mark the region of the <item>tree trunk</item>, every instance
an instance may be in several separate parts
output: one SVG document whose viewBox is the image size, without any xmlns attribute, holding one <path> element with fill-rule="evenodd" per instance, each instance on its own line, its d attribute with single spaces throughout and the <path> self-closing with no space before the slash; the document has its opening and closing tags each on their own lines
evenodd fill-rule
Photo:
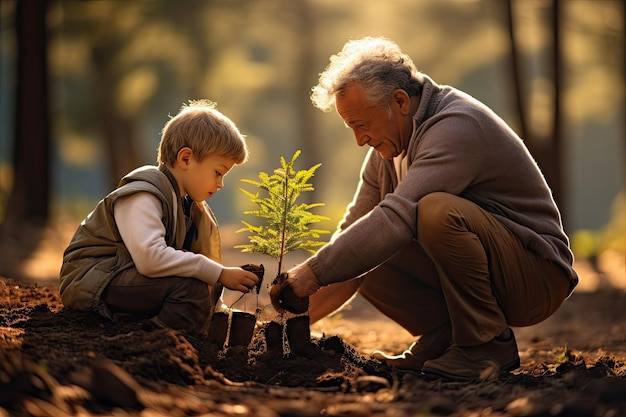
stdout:
<svg viewBox="0 0 626 417">
<path fill-rule="evenodd" d="M 565 189 L 562 179 L 562 157 L 563 153 L 562 128 L 562 90 L 563 80 L 561 42 L 560 25 L 562 0 L 553 0 L 552 15 L 553 44 L 552 77 L 554 84 L 554 101 L 552 131 L 550 145 L 546 157 L 546 176 L 552 188 L 554 198 L 559 206 L 563 206 L 565 202 Z M 562 210 L 563 223 L 566 229 L 569 223 L 567 210 Z"/>
<path fill-rule="evenodd" d="M 526 100 L 523 96 L 521 87 L 522 81 L 522 75 L 520 69 L 519 59 L 516 39 L 515 34 L 515 25 L 512 0 L 506 0 L 505 4 L 506 8 L 508 32 L 509 36 L 509 55 L 511 76 L 514 87 L 514 93 L 515 107 L 518 119 L 519 126 L 519 130 L 518 134 L 524 139 L 528 137 L 527 123 L 526 121 L 525 104 Z"/>
<path fill-rule="evenodd" d="M 551 77 L 554 87 L 554 95 L 552 129 L 549 138 L 538 138 L 534 132 L 528 127 L 527 118 L 526 100 L 522 92 L 523 75 L 520 70 L 519 59 L 514 31 L 514 17 L 512 0 L 505 1 L 507 15 L 510 43 L 510 59 L 513 82 L 515 86 L 516 106 L 520 127 L 519 134 L 524 140 L 529 150 L 537 162 L 552 190 L 554 199 L 561 209 L 564 224 L 567 228 L 568 211 L 564 209 L 565 197 L 564 185 L 562 178 L 562 155 L 563 151 L 562 138 L 562 115 L 561 96 L 563 77 L 560 31 L 561 5 L 560 0 L 551 0 L 551 18 L 550 23 L 552 34 Z"/>
<path fill-rule="evenodd" d="M 50 185 L 49 181 L 50 163 L 50 147 L 48 100 L 46 22 L 47 1 L 17 1 L 17 22 L 16 26 L 18 47 L 17 58 L 17 77 L 15 103 L 15 139 L 13 153 L 14 180 L 12 190 L 8 198 L 6 213 L 3 226 L 10 225 L 17 228 L 24 224 L 45 224 L 49 216 Z"/>
<path fill-rule="evenodd" d="M 320 141 L 317 137 L 316 128 L 313 118 L 314 109 L 309 98 L 308 93 L 316 80 L 310 77 L 313 62 L 314 52 L 316 46 L 314 34 L 314 20 L 309 0 L 300 0 L 293 3 L 298 21 L 296 35 L 299 40 L 299 48 L 301 52 L 297 60 L 297 81 L 296 116 L 299 121 L 300 150 L 302 148 L 302 161 L 306 167 L 319 163 L 322 158 L 319 146 Z M 303 197 L 306 202 L 316 201 L 317 192 L 314 190 Z"/>
</svg>

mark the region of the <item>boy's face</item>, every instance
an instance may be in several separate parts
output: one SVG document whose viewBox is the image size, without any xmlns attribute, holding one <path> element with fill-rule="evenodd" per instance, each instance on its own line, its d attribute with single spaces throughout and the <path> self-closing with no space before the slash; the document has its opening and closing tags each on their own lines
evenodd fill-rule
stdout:
<svg viewBox="0 0 626 417">
<path fill-rule="evenodd" d="M 203 201 L 213 196 L 213 194 L 223 187 L 223 177 L 230 171 L 234 164 L 234 161 L 228 158 L 220 156 L 210 156 L 199 162 L 193 157 L 189 159 L 187 168 L 184 172 L 183 180 L 181 184 L 184 194 L 188 194 L 194 201 Z"/>
</svg>

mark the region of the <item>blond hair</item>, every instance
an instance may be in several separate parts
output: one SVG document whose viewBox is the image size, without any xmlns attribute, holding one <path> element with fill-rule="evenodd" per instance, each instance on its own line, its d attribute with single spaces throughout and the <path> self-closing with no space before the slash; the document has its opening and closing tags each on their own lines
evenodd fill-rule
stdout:
<svg viewBox="0 0 626 417">
<path fill-rule="evenodd" d="M 190 100 L 188 104 L 182 106 L 178 114 L 166 123 L 161 133 L 161 139 L 158 150 L 157 163 L 169 166 L 174 166 L 179 151 L 184 147 L 190 147 L 195 159 L 201 161 L 211 155 L 222 156 L 233 160 L 237 165 L 246 161 L 248 157 L 248 151 L 244 136 L 239 131 L 234 122 L 229 119 L 216 109 L 216 104 L 209 100 Z"/>
</svg>

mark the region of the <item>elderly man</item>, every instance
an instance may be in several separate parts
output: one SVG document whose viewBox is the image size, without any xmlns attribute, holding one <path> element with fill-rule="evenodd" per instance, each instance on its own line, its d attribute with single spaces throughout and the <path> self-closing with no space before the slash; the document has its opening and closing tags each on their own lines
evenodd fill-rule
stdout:
<svg viewBox="0 0 626 417">
<path fill-rule="evenodd" d="M 338 309 L 358 292 L 375 307 L 419 338 L 404 353 L 394 356 L 378 351 L 374 356 L 399 369 L 418 372 L 454 380 L 471 380 L 516 369 L 520 362 L 512 326 L 531 326 L 549 317 L 571 293 L 578 281 L 567 236 L 562 229 L 560 214 L 540 170 L 520 138 L 501 118 L 479 101 L 453 87 L 439 85 L 416 69 L 411 59 L 388 39 L 368 37 L 347 42 L 322 74 L 311 95 L 314 105 L 325 112 L 334 108 L 354 135 L 358 146 L 372 147 L 364 161 L 356 194 L 332 240 L 315 255 L 290 270 L 285 284 L 272 286 L 270 293 L 274 302 L 287 285 L 300 297 L 310 296 L 310 314 L 312 323 Z"/>
</svg>

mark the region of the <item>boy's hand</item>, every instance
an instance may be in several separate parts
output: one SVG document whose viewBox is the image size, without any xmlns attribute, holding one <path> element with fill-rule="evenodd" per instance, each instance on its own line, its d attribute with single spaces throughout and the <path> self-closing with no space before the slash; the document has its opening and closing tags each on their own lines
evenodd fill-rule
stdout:
<svg viewBox="0 0 626 417">
<path fill-rule="evenodd" d="M 238 267 L 223 267 L 222 272 L 217 280 L 225 287 L 229 289 L 246 293 L 250 292 L 254 287 L 258 283 L 259 279 L 255 273 L 250 272 Z"/>
</svg>

